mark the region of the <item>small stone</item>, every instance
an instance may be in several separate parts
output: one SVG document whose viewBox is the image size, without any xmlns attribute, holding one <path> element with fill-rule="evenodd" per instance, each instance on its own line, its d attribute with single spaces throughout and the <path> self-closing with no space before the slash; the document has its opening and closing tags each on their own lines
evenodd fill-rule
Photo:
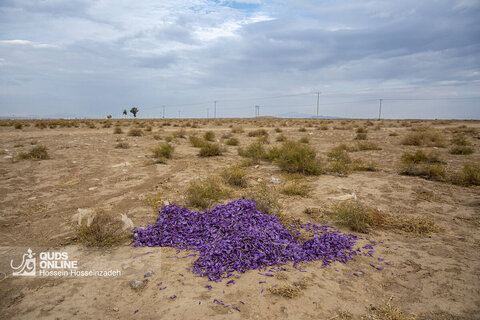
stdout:
<svg viewBox="0 0 480 320">
<path fill-rule="evenodd" d="M 136 290 L 140 290 L 144 288 L 145 286 L 145 282 L 138 280 L 134 279 L 130 281 L 130 285 L 132 289 Z"/>
<path fill-rule="evenodd" d="M 10 297 L 11 300 L 14 301 L 22 299 L 24 296 L 23 292 L 19 291 L 15 291 L 17 292 L 12 293 Z"/>
<path fill-rule="evenodd" d="M 112 310 L 116 312 L 120 311 L 119 310 L 119 308 L 117 307 L 113 307 Z"/>
</svg>

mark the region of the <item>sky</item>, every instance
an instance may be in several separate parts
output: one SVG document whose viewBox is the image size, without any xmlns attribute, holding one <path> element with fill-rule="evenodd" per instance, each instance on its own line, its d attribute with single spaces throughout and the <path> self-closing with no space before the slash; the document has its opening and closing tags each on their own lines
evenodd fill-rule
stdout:
<svg viewBox="0 0 480 320">
<path fill-rule="evenodd" d="M 374 0 L 327 0 L 270 1 L 252 0 L 230 1 L 184 0 L 141 1 L 107 0 L 0 0 L 0 116 L 55 117 L 122 117 L 122 110 L 136 106 L 139 110 L 138 117 L 162 117 L 164 108 L 166 117 L 253 117 L 258 104 L 261 116 L 315 116 L 317 111 L 317 97 L 319 115 L 360 118 L 377 118 L 381 101 L 383 118 L 437 118 L 480 119 L 480 0 L 408 0 L 396 1 Z"/>
</svg>

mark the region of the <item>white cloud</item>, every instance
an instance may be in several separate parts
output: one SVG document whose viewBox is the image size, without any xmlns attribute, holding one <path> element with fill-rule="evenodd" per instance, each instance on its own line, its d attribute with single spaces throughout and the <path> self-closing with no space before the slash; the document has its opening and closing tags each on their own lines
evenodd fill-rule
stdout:
<svg viewBox="0 0 480 320">
<path fill-rule="evenodd" d="M 23 46 L 28 46 L 34 48 L 58 48 L 58 46 L 57 45 L 41 43 L 31 41 L 27 40 L 0 40 L 0 45 L 7 46 L 16 46 L 14 45 Z"/>
</svg>

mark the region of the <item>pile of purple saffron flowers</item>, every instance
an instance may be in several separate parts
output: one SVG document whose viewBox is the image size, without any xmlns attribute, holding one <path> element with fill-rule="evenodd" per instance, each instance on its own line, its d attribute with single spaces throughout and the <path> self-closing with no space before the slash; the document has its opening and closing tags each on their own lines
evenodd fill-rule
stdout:
<svg viewBox="0 0 480 320">
<path fill-rule="evenodd" d="M 355 242 L 358 238 L 353 235 L 345 234 L 328 226 L 309 224 L 296 226 L 312 234 L 309 240 L 301 240 L 298 236 L 298 231 L 291 232 L 281 224 L 276 216 L 269 215 L 256 210 L 256 202 L 245 199 L 238 199 L 224 205 L 219 205 L 212 209 L 202 212 L 197 212 L 173 205 L 163 206 L 155 224 L 142 228 L 135 228 L 132 237 L 134 242 L 134 247 L 156 246 L 173 247 L 180 249 L 195 250 L 200 257 L 192 264 L 192 272 L 201 276 L 208 276 L 210 280 L 217 281 L 230 277 L 235 272 L 242 273 L 249 270 L 275 266 L 279 267 L 290 262 L 295 264 L 311 261 L 322 261 L 325 266 L 334 261 L 346 262 L 353 259 L 359 250 L 354 249 Z"/>
</svg>

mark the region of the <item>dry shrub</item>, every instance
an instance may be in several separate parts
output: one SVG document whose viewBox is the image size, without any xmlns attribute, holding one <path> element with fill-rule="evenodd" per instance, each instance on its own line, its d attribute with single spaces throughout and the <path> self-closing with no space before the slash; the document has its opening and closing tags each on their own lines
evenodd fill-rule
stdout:
<svg viewBox="0 0 480 320">
<path fill-rule="evenodd" d="M 290 196 L 297 196 L 306 197 L 310 194 L 313 189 L 310 185 L 304 182 L 302 182 L 298 180 L 294 180 L 290 182 L 287 182 L 280 190 L 281 193 Z"/>
<path fill-rule="evenodd" d="M 480 185 L 480 165 L 479 165 L 475 163 L 465 163 L 463 166 L 462 170 L 452 178 L 452 182 L 459 185 L 466 186 L 476 186 Z"/>
<path fill-rule="evenodd" d="M 229 192 L 222 187 L 222 185 L 218 179 L 213 177 L 208 177 L 204 179 L 198 179 L 191 181 L 185 193 L 185 198 L 187 205 L 192 206 L 196 208 L 203 209 L 207 209 L 213 206 L 217 202 L 221 199 L 229 195 Z"/>
<path fill-rule="evenodd" d="M 223 171 L 221 175 L 225 182 L 233 186 L 240 187 L 244 188 L 247 187 L 247 181 L 246 179 L 247 171 L 237 166 L 233 166 L 228 168 L 227 168 Z"/>
<path fill-rule="evenodd" d="M 440 231 L 440 228 L 431 220 L 427 218 L 421 217 L 416 217 L 412 218 L 405 218 L 398 221 L 394 221 L 391 223 L 393 228 L 399 229 L 405 232 L 420 235 L 425 235 L 434 232 Z"/>
<path fill-rule="evenodd" d="M 474 151 L 472 147 L 468 146 L 456 145 L 458 146 L 454 146 L 449 149 L 449 153 L 455 155 L 468 155 L 473 153 Z"/>
<path fill-rule="evenodd" d="M 267 186 L 265 183 L 261 183 L 254 188 L 248 191 L 244 195 L 244 197 L 249 200 L 255 201 L 257 210 L 267 214 L 274 215 L 280 215 L 282 207 L 279 202 L 279 198 L 277 192 L 272 188 Z"/>
<path fill-rule="evenodd" d="M 302 127 L 301 128 L 300 127 L 298 131 L 301 132 L 306 132 L 307 131 L 306 128 Z"/>
<path fill-rule="evenodd" d="M 39 146 L 32 147 L 28 153 L 26 153 L 22 152 L 18 154 L 18 158 L 21 159 L 40 160 L 44 160 L 49 159 L 49 157 L 47 147 L 41 145 L 37 145 Z"/>
<path fill-rule="evenodd" d="M 281 134 L 277 136 L 276 139 L 277 142 L 283 142 L 287 140 L 287 138 L 282 134 Z"/>
<path fill-rule="evenodd" d="M 153 154 L 153 158 L 158 159 L 168 159 L 172 158 L 172 155 L 174 151 L 174 147 L 168 143 L 161 143 L 156 147 L 151 149 L 151 150 Z"/>
<path fill-rule="evenodd" d="M 129 147 L 128 143 L 124 142 L 118 142 L 115 147 L 115 148 L 120 149 L 128 149 Z"/>
<path fill-rule="evenodd" d="M 375 208 L 369 207 L 357 201 L 347 201 L 338 204 L 334 209 L 333 214 L 341 223 L 347 226 L 352 230 L 358 232 L 367 233 L 371 227 L 377 227 L 382 225 L 386 223 L 386 218 L 384 214 Z"/>
<path fill-rule="evenodd" d="M 18 122 L 17 121 L 14 125 L 14 128 L 17 129 L 22 129 L 23 127 L 22 123 Z"/>
<path fill-rule="evenodd" d="M 227 145 L 234 146 L 238 146 L 239 144 L 239 140 L 237 138 L 233 137 L 230 138 L 225 141 L 226 146 Z"/>
<path fill-rule="evenodd" d="M 299 141 L 300 143 L 309 144 L 309 138 L 307 137 L 303 137 L 299 139 Z"/>
<path fill-rule="evenodd" d="M 275 132 L 280 133 L 282 132 L 282 129 L 277 127 L 275 128 Z"/>
<path fill-rule="evenodd" d="M 409 133 L 402 139 L 401 143 L 404 145 L 424 146 L 437 147 L 445 147 L 445 137 L 441 132 L 437 130 L 424 127 L 418 127 L 413 131 Z"/>
<path fill-rule="evenodd" d="M 214 141 L 215 137 L 215 135 L 213 131 L 206 131 L 204 134 L 204 139 L 207 141 Z"/>
<path fill-rule="evenodd" d="M 307 280 L 305 279 L 300 280 L 302 281 L 297 281 L 290 284 L 275 287 L 271 287 L 267 290 L 272 294 L 281 296 L 287 298 L 294 298 L 300 296 L 303 290 L 307 289 Z"/>
<path fill-rule="evenodd" d="M 396 132 L 391 132 L 390 131 L 389 136 L 398 136 L 398 133 Z"/>
<path fill-rule="evenodd" d="M 237 126 L 233 126 L 231 130 L 232 133 L 243 133 L 244 131 L 242 127 Z"/>
<path fill-rule="evenodd" d="M 189 140 L 190 140 L 191 145 L 196 148 L 200 148 L 205 144 L 205 140 L 202 139 L 195 136 L 190 136 Z"/>
<path fill-rule="evenodd" d="M 367 133 L 363 132 L 359 132 L 354 139 L 357 140 L 367 140 Z"/>
<path fill-rule="evenodd" d="M 376 143 L 369 141 L 358 141 L 356 145 L 356 149 L 360 150 L 358 151 L 376 150 L 381 150 L 381 149 Z"/>
<path fill-rule="evenodd" d="M 421 150 L 417 150 L 414 154 L 406 152 L 402 154 L 400 164 L 399 173 L 404 175 L 419 176 L 432 180 L 437 180 L 441 181 L 445 179 L 446 175 L 445 168 L 441 164 L 438 154 L 433 152 L 427 153 Z"/>
<path fill-rule="evenodd" d="M 123 222 L 120 220 L 115 218 L 112 214 L 108 214 L 100 210 L 94 218 L 91 224 L 88 227 L 85 220 L 81 225 L 77 227 L 77 236 L 80 242 L 84 244 L 88 247 L 107 247 L 115 245 L 128 238 L 128 233 L 123 230 Z"/>
<path fill-rule="evenodd" d="M 131 128 L 128 133 L 129 136 L 141 136 L 143 135 L 143 131 L 141 129 L 137 128 Z"/>
<path fill-rule="evenodd" d="M 115 126 L 113 133 L 116 134 L 122 134 L 123 132 L 120 126 Z"/>
<path fill-rule="evenodd" d="M 222 154 L 222 150 L 220 146 L 216 143 L 211 143 L 205 142 L 200 148 L 199 154 L 197 154 L 201 157 L 207 157 L 218 156 Z"/>
<path fill-rule="evenodd" d="M 259 130 L 255 130 L 248 133 L 248 136 L 251 137 L 258 137 L 263 136 L 268 137 L 268 132 L 264 129 L 257 129 Z"/>
<path fill-rule="evenodd" d="M 402 311 L 400 307 L 391 305 L 391 297 L 386 303 L 379 307 L 371 308 L 370 314 L 362 316 L 362 320 L 416 320 L 417 316 L 413 314 L 406 314 Z"/>
</svg>

